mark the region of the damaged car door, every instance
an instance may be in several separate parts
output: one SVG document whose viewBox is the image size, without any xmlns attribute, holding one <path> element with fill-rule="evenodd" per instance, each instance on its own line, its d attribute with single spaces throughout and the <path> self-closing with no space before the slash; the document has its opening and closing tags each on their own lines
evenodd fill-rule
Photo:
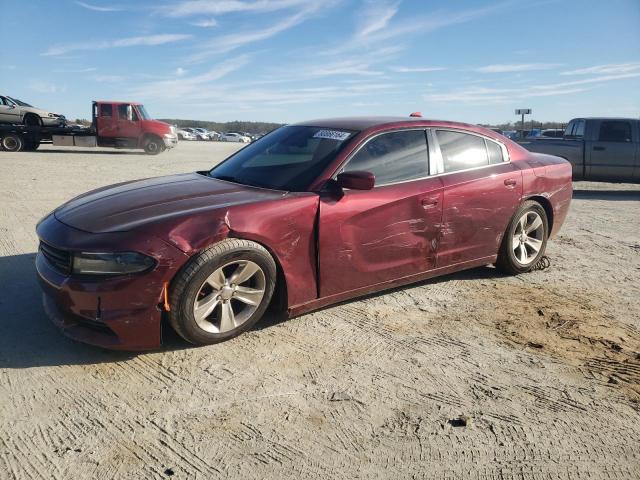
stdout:
<svg viewBox="0 0 640 480">
<path fill-rule="evenodd" d="M 369 139 L 351 155 L 339 172 L 370 173 L 376 177 L 373 188 L 358 186 L 354 188 L 339 188 L 340 192 L 328 192 L 321 196 L 319 216 L 319 265 L 320 297 L 327 296 L 387 282 L 427 271 L 435 268 L 437 244 L 442 212 L 443 184 L 440 177 L 429 177 L 429 156 L 425 129 L 408 129 L 380 133 Z"/>
</svg>

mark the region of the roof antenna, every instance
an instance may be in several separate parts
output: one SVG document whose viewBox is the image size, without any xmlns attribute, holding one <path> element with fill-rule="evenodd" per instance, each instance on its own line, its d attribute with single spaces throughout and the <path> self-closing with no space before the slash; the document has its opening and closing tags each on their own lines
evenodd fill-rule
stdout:
<svg viewBox="0 0 640 480">
<path fill-rule="evenodd" d="M 422 117 L 422 113 L 417 111 L 412 113 L 411 112 L 410 117 Z"/>
</svg>

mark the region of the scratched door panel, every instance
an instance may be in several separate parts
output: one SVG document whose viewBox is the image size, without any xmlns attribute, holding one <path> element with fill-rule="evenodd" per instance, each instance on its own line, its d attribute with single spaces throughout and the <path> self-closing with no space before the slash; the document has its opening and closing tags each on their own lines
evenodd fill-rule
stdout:
<svg viewBox="0 0 640 480">
<path fill-rule="evenodd" d="M 321 297 L 379 283 L 430 270 L 435 267 L 437 242 L 442 211 L 442 180 L 437 177 L 378 187 L 368 191 L 347 190 L 342 198 L 322 197 L 320 204 L 319 237 L 320 247 L 320 285 Z"/>
</svg>

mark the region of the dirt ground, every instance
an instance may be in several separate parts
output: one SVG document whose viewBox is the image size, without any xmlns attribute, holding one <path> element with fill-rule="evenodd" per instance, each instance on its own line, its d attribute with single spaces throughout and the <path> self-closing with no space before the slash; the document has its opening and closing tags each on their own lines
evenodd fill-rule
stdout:
<svg viewBox="0 0 640 480">
<path fill-rule="evenodd" d="M 33 263 L 37 244 L 35 223 L 58 204 L 88 189 L 125 180 L 209 168 L 238 146 L 213 143 L 181 143 L 177 148 L 156 157 L 109 150 L 82 150 L 46 147 L 34 153 L 0 154 L 0 478 L 94 479 L 99 478 L 359 478 L 590 479 L 639 478 L 640 469 L 640 185 L 577 182 L 572 209 L 561 235 L 549 244 L 550 269 L 507 278 L 487 266 L 351 302 L 286 321 L 268 319 L 252 331 L 224 344 L 192 349 L 173 334 L 164 350 L 139 355 L 107 352 L 70 341 L 58 332 L 43 313 Z"/>
</svg>

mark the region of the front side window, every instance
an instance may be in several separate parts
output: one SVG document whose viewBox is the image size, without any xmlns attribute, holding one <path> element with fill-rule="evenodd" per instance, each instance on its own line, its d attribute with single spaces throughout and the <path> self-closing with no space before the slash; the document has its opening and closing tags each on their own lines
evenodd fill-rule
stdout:
<svg viewBox="0 0 640 480">
<path fill-rule="evenodd" d="M 602 121 L 600 128 L 598 141 L 607 142 L 631 142 L 631 126 L 630 122 L 624 121 Z"/>
<path fill-rule="evenodd" d="M 489 159 L 484 139 L 480 136 L 458 132 L 443 130 L 437 130 L 436 133 L 437 138 L 443 160 L 445 173 L 488 165 Z"/>
<path fill-rule="evenodd" d="M 585 125 L 585 120 L 578 120 L 575 125 L 575 129 L 572 135 L 576 138 L 582 138 L 584 137 Z"/>
<path fill-rule="evenodd" d="M 348 130 L 305 126 L 284 126 L 245 147 L 209 172 L 211 177 L 242 184 L 266 188 L 289 191 L 305 191 L 324 170 L 348 141 L 356 132 Z"/>
<path fill-rule="evenodd" d="M 351 159 L 343 171 L 366 171 L 375 174 L 375 186 L 428 177 L 428 154 L 425 130 L 407 130 L 382 134 L 367 142 Z"/>
</svg>

